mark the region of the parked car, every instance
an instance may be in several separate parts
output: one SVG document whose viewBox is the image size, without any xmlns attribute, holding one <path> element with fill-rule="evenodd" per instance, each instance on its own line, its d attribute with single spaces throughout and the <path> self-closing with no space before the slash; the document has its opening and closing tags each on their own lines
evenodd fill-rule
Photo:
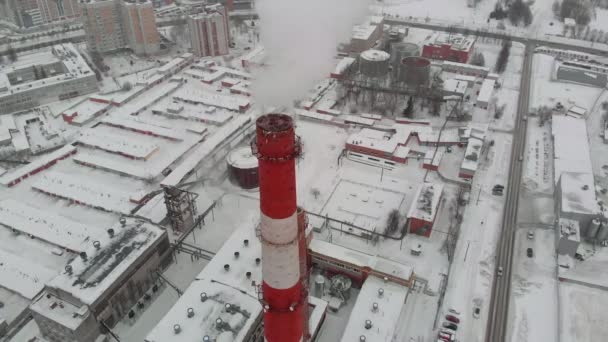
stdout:
<svg viewBox="0 0 608 342">
<path fill-rule="evenodd" d="M 458 325 L 454 323 L 450 322 L 445 322 L 441 325 L 445 328 L 450 329 L 456 331 L 458 329 Z"/>
<path fill-rule="evenodd" d="M 534 233 L 533 231 L 528 231 L 527 238 L 531 240 L 534 239 L 535 234 Z"/>
<path fill-rule="evenodd" d="M 502 276 L 503 274 L 503 267 L 501 266 L 499 266 L 497 270 L 497 274 L 498 276 Z"/>
<path fill-rule="evenodd" d="M 526 252 L 528 257 L 531 258 L 533 257 L 533 249 L 531 248 L 527 248 L 527 251 Z"/>
<path fill-rule="evenodd" d="M 453 323 L 458 323 L 456 324 L 460 323 L 460 319 L 457 317 L 453 315 L 449 314 L 445 316 L 445 319 Z"/>
<path fill-rule="evenodd" d="M 448 312 L 455 315 L 460 315 L 460 312 L 452 308 L 449 308 Z"/>
</svg>

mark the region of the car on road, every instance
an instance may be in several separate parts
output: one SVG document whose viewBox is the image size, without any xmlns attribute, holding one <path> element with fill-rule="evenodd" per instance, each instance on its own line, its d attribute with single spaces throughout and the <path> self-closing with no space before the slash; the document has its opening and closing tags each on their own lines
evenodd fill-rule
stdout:
<svg viewBox="0 0 608 342">
<path fill-rule="evenodd" d="M 532 258 L 534 254 L 533 251 L 533 249 L 531 248 L 527 248 L 526 253 L 529 258 Z"/>
<path fill-rule="evenodd" d="M 449 311 L 448 312 L 455 315 L 460 315 L 460 312 L 452 308 L 451 308 L 447 310 Z"/>
<path fill-rule="evenodd" d="M 520 155 L 518 159 L 520 162 L 523 161 L 523 155 Z"/>
<path fill-rule="evenodd" d="M 460 323 L 460 319 L 453 315 L 449 314 L 445 316 L 445 319 L 449 321 L 449 322 L 456 323 L 456 324 Z"/>
<path fill-rule="evenodd" d="M 440 332 L 438 336 L 439 340 L 448 342 L 452 342 L 455 341 L 455 338 L 453 334 L 449 334 L 442 332 Z"/>
<path fill-rule="evenodd" d="M 445 328 L 450 329 L 456 331 L 458 329 L 458 325 L 454 323 L 450 322 L 445 322 L 441 325 Z"/>
<path fill-rule="evenodd" d="M 527 237 L 529 240 L 533 240 L 535 235 L 534 232 L 535 231 L 528 231 Z"/>
<path fill-rule="evenodd" d="M 475 318 L 479 318 L 480 314 L 480 307 L 475 307 L 473 311 L 473 317 Z"/>
<path fill-rule="evenodd" d="M 497 271 L 497 275 L 500 276 L 504 275 L 503 274 L 503 267 L 501 266 L 499 266 Z"/>
</svg>

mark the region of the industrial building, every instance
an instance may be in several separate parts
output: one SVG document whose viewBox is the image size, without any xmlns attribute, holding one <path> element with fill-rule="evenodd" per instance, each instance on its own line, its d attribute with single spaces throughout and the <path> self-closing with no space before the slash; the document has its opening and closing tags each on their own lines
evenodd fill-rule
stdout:
<svg viewBox="0 0 608 342">
<path fill-rule="evenodd" d="M 581 240 L 580 227 L 578 221 L 564 218 L 557 219 L 557 230 L 556 239 L 557 253 L 560 255 L 567 255 L 574 258 L 580 244 Z"/>
<path fill-rule="evenodd" d="M 364 23 L 357 25 L 353 28 L 353 32 L 350 43 L 349 52 L 354 53 L 359 53 L 374 48 L 379 40 L 382 36 L 384 31 L 384 18 L 381 16 L 372 16 L 367 18 Z"/>
<path fill-rule="evenodd" d="M 422 51 L 422 56 L 427 58 L 451 61 L 461 63 L 467 63 L 474 51 L 475 38 L 458 34 L 451 34 L 440 32 L 434 32 L 425 42 Z"/>
<path fill-rule="evenodd" d="M 409 232 L 415 234 L 430 237 L 433 229 L 443 192 L 443 184 L 424 183 L 419 186 L 415 195 L 407 216 L 408 220 Z"/>
<path fill-rule="evenodd" d="M 95 0 L 88 0 L 81 3 L 82 9 L 82 21 L 86 36 L 87 46 L 90 51 L 106 53 L 129 47 L 136 55 L 154 55 L 160 51 L 160 36 L 157 29 L 153 6 L 150 1 Z"/>
<path fill-rule="evenodd" d="M 555 75 L 556 79 L 560 81 L 565 81 L 572 82 L 603 88 L 607 86 L 608 82 L 608 67 L 581 61 L 568 60 L 570 61 L 556 62 L 557 68 Z"/>
<path fill-rule="evenodd" d="M 555 199 L 556 213 L 559 218 L 565 218 L 579 222 L 581 235 L 585 236 L 589 235 L 588 231 L 593 219 L 599 217 L 601 213 L 597 198 L 595 192 L 595 187 L 593 174 L 585 173 L 562 172 L 555 189 Z M 595 234 L 591 234 L 592 239 Z"/>
<path fill-rule="evenodd" d="M 98 90 L 95 75 L 83 58 L 71 43 L 56 45 L 43 51 L 21 56 L 18 60 L 0 70 L 0 115 L 35 107 L 51 102 L 63 100 L 87 94 Z"/>
<path fill-rule="evenodd" d="M 228 10 L 223 6 L 217 4 L 205 7 L 204 13 L 195 14 L 188 17 L 188 24 L 191 44 L 194 54 L 199 57 L 218 56 L 229 54 L 230 42 L 230 34 Z"/>
<path fill-rule="evenodd" d="M 485 79 L 482 84 L 481 88 L 480 88 L 476 102 L 477 107 L 484 109 L 488 109 L 496 84 L 496 80 L 490 79 Z"/>
<path fill-rule="evenodd" d="M 156 280 L 155 272 L 170 259 L 168 237 L 166 231 L 157 226 L 139 218 L 123 217 L 120 222 L 113 226 L 102 236 L 97 236 L 96 240 L 90 241 L 87 249 L 65 266 L 65 271 L 49 281 L 44 290 L 30 305 L 30 309 L 43 337 L 50 342 L 95 342 L 102 332 L 102 326 L 113 327 L 153 286 Z"/>
</svg>

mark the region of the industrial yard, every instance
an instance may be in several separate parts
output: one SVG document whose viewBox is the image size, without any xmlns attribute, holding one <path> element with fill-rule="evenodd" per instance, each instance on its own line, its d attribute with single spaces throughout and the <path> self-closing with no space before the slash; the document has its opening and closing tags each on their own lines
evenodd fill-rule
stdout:
<svg viewBox="0 0 608 342">
<path fill-rule="evenodd" d="M 0 33 L 0 116 L 0 342 L 299 342 L 331 342 L 596 341 L 602 338 L 608 318 L 600 309 L 608 288 L 608 280 L 601 271 L 608 261 L 608 221 L 605 207 L 608 185 L 608 61 L 598 18 L 591 21 L 593 42 L 569 33 L 572 21 L 552 23 L 550 1 L 528 4 L 536 18 L 527 29 L 498 18 L 485 19 L 495 5 L 488 2 L 426 0 L 422 1 L 349 2 L 328 6 L 321 2 L 282 4 L 280 0 L 187 2 L 99 0 L 58 6 L 42 0 L 31 9 L 18 2 L 0 6 Z"/>
</svg>

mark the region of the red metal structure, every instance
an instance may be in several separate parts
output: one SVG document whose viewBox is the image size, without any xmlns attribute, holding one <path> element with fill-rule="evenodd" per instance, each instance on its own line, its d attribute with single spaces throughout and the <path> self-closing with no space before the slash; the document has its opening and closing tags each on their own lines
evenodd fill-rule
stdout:
<svg viewBox="0 0 608 342">
<path fill-rule="evenodd" d="M 262 267 L 263 281 L 261 289 L 261 297 L 264 308 L 264 334 L 266 342 L 299 342 L 304 340 L 305 319 L 304 315 L 307 298 L 302 282 L 301 272 L 296 193 L 295 160 L 301 153 L 300 140 L 296 137 L 292 118 L 283 114 L 268 114 L 258 118 L 256 125 L 256 139 L 252 146 L 253 153 L 259 159 L 259 174 L 261 221 L 260 225 L 262 248 Z"/>
</svg>

